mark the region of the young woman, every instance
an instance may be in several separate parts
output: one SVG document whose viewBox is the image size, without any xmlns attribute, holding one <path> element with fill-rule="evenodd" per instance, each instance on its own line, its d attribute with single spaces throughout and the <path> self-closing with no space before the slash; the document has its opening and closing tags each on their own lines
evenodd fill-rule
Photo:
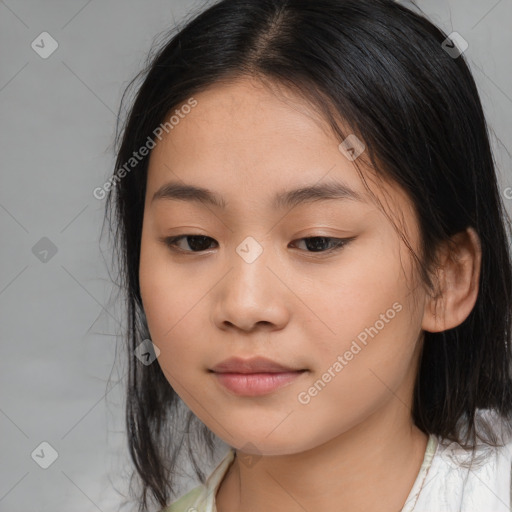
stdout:
<svg viewBox="0 0 512 512">
<path fill-rule="evenodd" d="M 510 225 L 501 201 L 483 112 L 475 84 L 457 42 L 420 16 L 390 0 L 222 0 L 195 17 L 169 39 L 150 62 L 124 127 L 106 210 L 116 237 L 122 282 L 127 293 L 129 365 L 127 423 L 130 452 L 141 483 L 140 510 L 148 510 L 152 502 L 172 512 L 340 511 L 419 512 L 503 512 L 511 510 L 512 417 L 511 338 L 512 275 L 508 239 Z M 184 443 L 201 483 L 175 502 Z M 213 456 L 216 439 L 228 448 L 206 480 L 203 447 Z"/>
</svg>

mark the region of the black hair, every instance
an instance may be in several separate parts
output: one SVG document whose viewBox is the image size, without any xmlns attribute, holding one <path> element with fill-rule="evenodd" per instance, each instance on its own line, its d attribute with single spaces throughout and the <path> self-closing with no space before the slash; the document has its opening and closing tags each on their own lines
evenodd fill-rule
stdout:
<svg viewBox="0 0 512 512">
<path fill-rule="evenodd" d="M 440 333 L 426 332 L 414 390 L 413 421 L 422 430 L 472 447 L 480 436 L 475 414 L 478 409 L 490 409 L 509 419 L 512 414 L 511 339 L 512 271 L 509 245 L 510 221 L 501 200 L 485 117 L 473 77 L 463 55 L 446 51 L 446 35 L 424 17 L 390 0 L 223 0 L 208 7 L 169 35 L 163 46 L 150 58 L 148 66 L 130 85 L 142 80 L 118 139 L 117 160 L 105 211 L 114 237 L 122 289 L 126 295 L 128 322 L 126 334 L 129 358 L 126 411 L 129 448 L 142 487 L 139 497 L 140 510 L 147 510 L 150 499 L 164 507 L 174 495 L 177 459 L 184 443 L 198 478 L 205 481 L 188 431 L 195 432 L 212 454 L 214 435 L 188 410 L 185 431 L 174 427 L 180 414 L 180 399 L 157 364 L 145 366 L 134 357 L 135 347 L 150 337 L 141 300 L 138 274 L 148 155 L 127 171 L 126 164 L 137 150 L 155 138 L 154 131 L 178 105 L 211 86 L 246 76 L 291 89 L 316 107 L 342 141 L 346 135 L 344 126 L 366 143 L 366 154 L 375 172 L 404 189 L 413 204 L 419 220 L 421 251 L 416 257 L 421 278 L 433 293 L 432 270 L 437 263 L 436 250 L 454 235 L 472 226 L 480 237 L 482 256 L 478 298 L 469 316 L 459 326 Z"/>
</svg>

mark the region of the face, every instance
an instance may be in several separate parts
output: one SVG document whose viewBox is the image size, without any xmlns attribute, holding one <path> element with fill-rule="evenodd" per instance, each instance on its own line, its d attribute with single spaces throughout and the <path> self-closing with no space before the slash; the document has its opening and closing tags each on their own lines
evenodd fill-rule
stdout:
<svg viewBox="0 0 512 512">
<path fill-rule="evenodd" d="M 411 254 L 383 210 L 373 201 L 350 159 L 338 149 L 339 142 L 307 104 L 290 92 L 274 93 L 261 84 L 244 79 L 228 85 L 218 85 L 193 97 L 197 103 L 158 141 L 150 156 L 141 244 L 140 279 L 141 293 L 152 341 L 161 350 L 157 361 L 170 384 L 196 416 L 229 445 L 270 455 L 297 453 L 310 449 L 386 415 L 410 422 L 410 406 L 420 342 L 425 292 L 415 278 Z M 399 224 L 411 246 L 417 251 L 419 244 L 417 221 L 408 197 L 395 185 L 374 186 L 376 179 L 367 179 L 370 188 Z M 245 359 L 262 356 L 289 369 L 272 374 L 252 369 L 252 376 L 210 371 L 230 357 Z M 162 194 L 162 187 L 169 184 L 206 188 L 218 199 L 214 202 L 190 192 L 177 194 L 177 187 Z M 286 194 L 295 189 L 321 186 L 317 193 Z M 330 185 L 331 197 L 325 197 L 325 186 Z M 332 194 L 337 185 L 346 189 Z"/>
</svg>

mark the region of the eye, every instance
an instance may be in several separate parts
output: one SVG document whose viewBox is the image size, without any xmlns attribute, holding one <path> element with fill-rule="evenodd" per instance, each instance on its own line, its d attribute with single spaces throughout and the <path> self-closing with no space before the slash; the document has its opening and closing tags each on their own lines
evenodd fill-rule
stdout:
<svg viewBox="0 0 512 512">
<path fill-rule="evenodd" d="M 216 242 L 211 238 L 206 236 L 200 235 L 179 235 L 181 236 L 169 237 L 163 239 L 164 243 L 172 249 L 175 250 L 185 252 L 200 252 L 210 248 L 211 242 Z M 188 246 L 191 250 L 178 246 L 179 243 L 184 240 L 186 242 L 182 245 Z"/>
<path fill-rule="evenodd" d="M 309 237 L 298 239 L 299 242 L 306 241 L 305 245 L 309 253 L 310 252 L 328 252 L 340 249 L 351 240 L 349 239 L 342 239 L 330 237 L 318 236 L 313 237 Z"/>
</svg>

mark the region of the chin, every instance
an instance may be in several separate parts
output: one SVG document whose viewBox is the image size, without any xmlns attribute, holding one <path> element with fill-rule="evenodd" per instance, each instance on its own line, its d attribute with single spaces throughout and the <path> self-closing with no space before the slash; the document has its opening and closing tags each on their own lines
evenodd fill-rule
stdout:
<svg viewBox="0 0 512 512">
<path fill-rule="evenodd" d="M 252 455 L 256 457 L 261 456 L 276 456 L 291 455 L 305 451 L 315 446 L 308 446 L 300 440 L 295 439 L 292 435 L 280 435 L 282 436 L 267 435 L 271 429 L 260 435 L 246 435 L 241 439 L 236 442 L 227 442 L 233 448 L 245 454 Z"/>
</svg>

